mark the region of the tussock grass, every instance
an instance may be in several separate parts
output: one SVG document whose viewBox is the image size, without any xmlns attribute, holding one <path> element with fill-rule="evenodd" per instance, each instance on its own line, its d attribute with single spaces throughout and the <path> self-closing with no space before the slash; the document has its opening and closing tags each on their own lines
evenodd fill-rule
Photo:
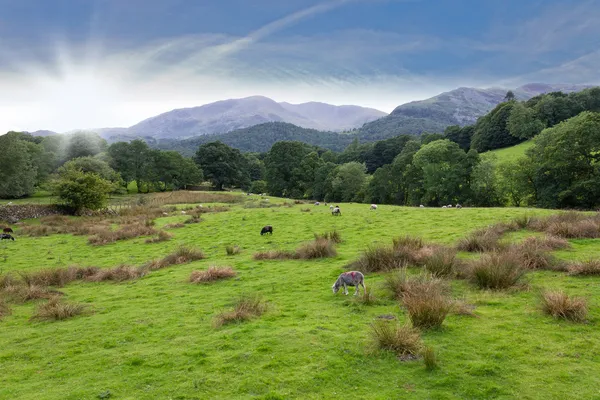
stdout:
<svg viewBox="0 0 600 400">
<path fill-rule="evenodd" d="M 475 306 L 471 304 L 468 304 L 466 301 L 462 300 L 454 300 L 452 304 L 452 307 L 450 312 L 456 315 L 461 315 L 465 316 L 478 317 L 474 312 L 475 308 Z"/>
<path fill-rule="evenodd" d="M 449 285 L 447 281 L 424 274 L 408 277 L 406 268 L 402 268 L 386 276 L 384 283 L 384 287 L 391 293 L 393 298 L 397 300 L 401 300 L 410 295 L 417 296 L 433 296 L 444 295 L 449 292 Z"/>
<path fill-rule="evenodd" d="M 368 306 L 374 305 L 378 303 L 377 297 L 374 295 L 372 290 L 370 287 L 365 290 L 363 290 L 358 296 L 354 296 L 356 297 L 356 301 L 360 303 L 361 304 Z"/>
<path fill-rule="evenodd" d="M 591 259 L 586 261 L 572 264 L 567 267 L 568 272 L 570 275 L 589 276 L 600 275 L 600 260 L 595 259 Z"/>
<path fill-rule="evenodd" d="M 202 222 L 204 220 L 199 216 L 201 215 L 194 215 L 184 221 L 184 224 L 194 224 Z"/>
<path fill-rule="evenodd" d="M 9 273 L 10 274 L 4 274 L 0 275 L 0 290 L 16 285 L 19 283 L 17 278 L 13 275 Z"/>
<path fill-rule="evenodd" d="M 403 294 L 402 302 L 408 313 L 410 319 L 414 327 L 424 329 L 439 328 L 452 308 L 452 301 L 443 294 L 439 292 L 417 291 L 412 288 L 413 290 L 410 289 Z"/>
<path fill-rule="evenodd" d="M 155 235 L 157 232 L 154 228 L 143 223 L 135 223 L 137 224 L 125 225 L 116 231 L 112 231 L 108 228 L 105 228 L 98 231 L 92 236 L 87 239 L 90 244 L 98 246 L 116 242 L 116 241 L 125 240 L 138 237 Z"/>
<path fill-rule="evenodd" d="M 296 251 L 296 258 L 303 259 L 313 259 L 333 257 L 337 255 L 337 251 L 336 250 L 333 242 L 327 239 L 321 238 L 314 240 L 299 247 Z"/>
<path fill-rule="evenodd" d="M 225 247 L 226 253 L 229 256 L 236 255 L 240 253 L 241 252 L 241 248 L 239 246 L 235 245 L 229 245 Z"/>
<path fill-rule="evenodd" d="M 200 260 L 205 258 L 204 254 L 201 250 L 197 249 L 190 248 L 185 246 L 180 246 L 179 248 L 170 254 L 159 260 L 154 260 L 147 263 L 143 265 L 144 269 L 152 270 L 156 270 L 164 268 L 172 265 L 176 265 L 188 263 L 194 261 Z"/>
<path fill-rule="evenodd" d="M 425 258 L 424 263 L 425 269 L 434 276 L 441 277 L 449 277 L 454 276 L 460 267 L 461 263 L 459 259 L 457 259 L 455 250 L 448 248 L 443 248 L 441 247 L 431 255 Z"/>
<path fill-rule="evenodd" d="M 548 247 L 542 240 L 527 240 L 518 245 L 511 246 L 507 251 L 511 253 L 520 260 L 522 266 L 527 269 L 534 270 L 565 270 L 564 264 L 558 260 L 552 255 L 548 253 Z"/>
<path fill-rule="evenodd" d="M 174 229 L 181 228 L 185 227 L 185 224 L 181 223 L 169 223 L 171 224 L 167 224 L 162 228 L 167 229 Z"/>
<path fill-rule="evenodd" d="M 571 247 L 570 243 L 566 239 L 556 236 L 548 235 L 543 238 L 533 236 L 525 239 L 521 244 L 521 246 L 533 246 L 548 251 L 556 250 L 561 249 L 566 249 Z"/>
<path fill-rule="evenodd" d="M 473 232 L 464 238 L 460 240 L 456 248 L 461 251 L 474 252 L 483 252 L 498 251 L 504 247 L 500 241 L 501 235 L 498 230 L 487 228 L 485 229 L 480 229 Z"/>
<path fill-rule="evenodd" d="M 310 208 L 303 208 L 299 211 L 308 213 L 312 211 Z"/>
<path fill-rule="evenodd" d="M 7 287 L 3 291 L 3 295 L 9 300 L 16 303 L 22 303 L 42 299 L 48 299 L 62 295 L 62 293 L 58 291 L 50 289 L 46 287 L 35 285 L 16 285 Z"/>
<path fill-rule="evenodd" d="M 236 276 L 236 272 L 230 267 L 222 267 L 210 266 L 207 270 L 201 271 L 193 271 L 190 276 L 189 281 L 192 283 L 201 283 L 212 282 L 218 280 L 229 278 Z"/>
<path fill-rule="evenodd" d="M 235 303 L 232 311 L 222 312 L 216 316 L 213 323 L 216 328 L 227 324 L 243 322 L 262 315 L 267 311 L 268 307 L 267 303 L 260 296 L 254 295 L 256 296 L 241 296 Z"/>
<path fill-rule="evenodd" d="M 8 303 L 5 298 L 0 298 L 0 320 L 5 317 L 11 315 L 12 311 L 9 304 Z"/>
<path fill-rule="evenodd" d="M 89 276 L 85 278 L 87 281 L 94 282 L 112 281 L 116 282 L 120 282 L 137 279 L 145 275 L 146 273 L 145 269 L 143 268 L 126 265 L 120 265 L 113 268 L 104 269 L 100 269 L 93 275 Z"/>
<path fill-rule="evenodd" d="M 34 314 L 30 320 L 52 321 L 65 320 L 83 314 L 87 309 L 87 305 L 65 302 L 58 298 L 55 297 L 50 299 L 46 302 L 39 305 L 36 309 Z"/>
<path fill-rule="evenodd" d="M 357 260 L 347 265 L 345 268 L 348 269 L 358 270 L 364 273 L 383 272 L 387 272 L 404 266 L 406 262 L 396 257 L 396 252 L 394 248 L 389 246 L 369 246 Z"/>
<path fill-rule="evenodd" d="M 425 346 L 421 352 L 426 370 L 430 371 L 434 370 L 438 367 L 437 358 L 436 354 L 433 348 L 429 346 Z"/>
<path fill-rule="evenodd" d="M 253 257 L 254 260 L 267 260 L 280 259 L 278 260 L 287 259 L 296 259 L 297 257 L 294 251 L 278 250 L 270 250 L 268 251 L 264 251 L 255 253 Z"/>
<path fill-rule="evenodd" d="M 422 342 L 420 336 L 420 332 L 414 328 L 406 326 L 401 326 L 389 321 L 379 320 L 371 323 L 371 339 L 374 347 L 383 350 L 392 351 L 398 356 L 405 359 L 417 358 L 422 348 Z"/>
<path fill-rule="evenodd" d="M 72 267 L 63 268 L 45 269 L 34 272 L 21 272 L 20 276 L 23 282 L 29 286 L 35 285 L 38 286 L 49 286 L 62 287 L 73 281 L 80 280 L 96 274 L 99 270 L 97 267 L 84 267 L 70 266 Z"/>
<path fill-rule="evenodd" d="M 525 269 L 521 265 L 521 260 L 517 253 L 510 251 L 506 252 L 495 252 L 482 255 L 480 259 L 472 262 L 469 273 L 470 281 L 482 289 L 503 290 L 518 285 L 521 281 L 525 273 Z"/>
<path fill-rule="evenodd" d="M 163 231 L 159 231 L 157 236 L 152 238 L 146 239 L 145 243 L 157 243 L 167 241 L 171 239 L 173 235 L 167 232 Z"/>
<path fill-rule="evenodd" d="M 600 214 L 593 214 L 593 215 L 572 211 L 555 214 L 544 218 L 533 218 L 527 223 L 527 228 L 538 231 L 545 232 L 551 235 L 563 238 L 600 238 Z"/>
<path fill-rule="evenodd" d="M 337 244 L 342 243 L 342 239 L 341 234 L 337 230 L 333 230 L 333 231 L 326 232 L 321 234 L 314 233 L 315 240 L 322 239 L 326 239 L 332 241 L 332 242 Z"/>
<path fill-rule="evenodd" d="M 575 322 L 585 322 L 587 317 L 588 310 L 587 306 L 587 302 L 584 298 L 578 297 L 570 297 L 562 291 L 557 290 L 555 291 L 546 291 L 542 293 L 541 298 L 542 309 L 544 313 L 552 316 L 555 318 L 569 320 Z"/>
</svg>

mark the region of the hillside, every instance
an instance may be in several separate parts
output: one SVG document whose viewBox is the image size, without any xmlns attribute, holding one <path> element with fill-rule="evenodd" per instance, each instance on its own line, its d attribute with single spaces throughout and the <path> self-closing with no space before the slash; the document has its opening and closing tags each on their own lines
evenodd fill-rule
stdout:
<svg viewBox="0 0 600 400">
<path fill-rule="evenodd" d="M 289 123 L 279 122 L 270 122 L 222 134 L 204 135 L 184 140 L 147 140 L 151 146 L 165 150 L 176 150 L 187 156 L 194 154 L 199 145 L 217 140 L 245 152 L 267 152 L 273 144 L 279 141 L 299 141 L 335 151 L 340 152 L 354 139 L 354 135 L 348 135 L 331 132 L 326 132 L 299 127 Z"/>
<path fill-rule="evenodd" d="M 489 151 L 482 154 L 482 156 L 492 155 L 497 158 L 498 163 L 509 162 L 513 162 L 525 156 L 526 151 L 533 146 L 534 143 L 532 139 L 527 141 L 511 147 L 495 150 Z"/>
<path fill-rule="evenodd" d="M 498 104 L 502 102 L 509 89 L 499 88 L 482 89 L 462 87 L 425 100 L 412 102 L 398 106 L 387 116 L 365 124 L 360 130 L 359 134 L 361 138 L 367 138 L 371 140 L 378 140 L 402 134 L 419 134 L 423 132 L 434 132 L 441 133 L 449 125 L 467 125 L 475 123 L 477 119 L 490 111 Z M 560 84 L 552 85 L 531 83 L 512 90 L 517 100 L 526 100 L 541 94 L 556 91 L 567 93 L 579 91 L 592 86 L 588 85 L 578 85 Z"/>
</svg>

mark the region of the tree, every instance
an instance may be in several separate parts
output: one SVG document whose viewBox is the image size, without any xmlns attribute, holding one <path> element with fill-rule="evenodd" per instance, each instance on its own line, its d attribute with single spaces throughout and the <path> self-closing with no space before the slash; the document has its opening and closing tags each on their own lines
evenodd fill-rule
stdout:
<svg viewBox="0 0 600 400">
<path fill-rule="evenodd" d="M 303 191 L 303 183 L 305 181 L 297 169 L 301 164 L 304 158 L 315 149 L 301 142 L 282 141 L 274 144 L 265 158 L 266 178 L 269 193 L 274 196 L 292 196 L 292 194 L 302 197 Z"/>
<path fill-rule="evenodd" d="M 522 103 L 515 103 L 513 107 L 507 122 L 509 133 L 516 138 L 525 139 L 529 139 L 540 133 L 544 128 L 544 123 L 536 117 L 535 111 L 533 109 L 525 107 Z"/>
<path fill-rule="evenodd" d="M 252 181 L 264 180 L 266 172 L 264 161 L 258 158 L 257 155 L 250 153 L 246 153 L 244 156 L 246 160 L 248 167 L 248 171 L 251 182 Z"/>
<path fill-rule="evenodd" d="M 372 173 L 384 165 L 392 163 L 394 159 L 402 150 L 407 142 L 413 139 L 410 135 L 400 135 L 395 137 L 376 142 L 372 147 L 365 155 L 364 161 L 366 165 L 368 173 Z"/>
<path fill-rule="evenodd" d="M 107 201 L 108 195 L 113 190 L 113 185 L 107 180 L 101 178 L 98 174 L 89 172 L 84 172 L 74 167 L 67 167 L 60 172 L 59 176 L 54 185 L 54 191 L 62 203 L 77 212 L 86 209 L 96 210 L 104 207 Z"/>
<path fill-rule="evenodd" d="M 334 170 L 331 185 L 332 192 L 329 197 L 333 201 L 349 202 L 354 201 L 361 202 L 365 194 L 365 185 L 367 177 L 365 165 L 357 162 L 351 162 L 340 165 Z"/>
<path fill-rule="evenodd" d="M 63 165 L 63 166 L 58 169 L 59 175 L 63 170 L 71 168 L 79 170 L 85 173 L 94 173 L 101 177 L 101 178 L 119 185 L 122 179 L 119 174 L 115 170 L 111 168 L 109 164 L 99 159 L 89 156 L 72 159 Z"/>
<path fill-rule="evenodd" d="M 149 181 L 154 173 L 153 166 L 153 160 L 151 151 L 146 142 L 138 139 L 129 143 L 123 142 L 118 142 L 111 145 L 107 151 L 111 159 L 110 165 L 118 172 L 119 172 L 124 180 L 126 187 L 130 182 L 135 181 L 137 185 L 137 191 L 141 194 L 143 183 Z"/>
<path fill-rule="evenodd" d="M 314 176 L 314 180 L 312 189 L 313 191 L 313 198 L 320 201 L 323 201 L 329 193 L 332 193 L 332 188 L 331 184 L 333 179 L 333 173 L 337 165 L 331 162 L 326 162 L 316 169 Z"/>
<path fill-rule="evenodd" d="M 600 113 L 586 111 L 552 128 L 548 128 L 536 137 L 534 147 L 529 150 L 528 155 L 533 165 L 533 181 L 537 198 L 537 206 L 548 208 L 563 208 L 568 207 L 592 209 L 600 206 L 600 128 Z"/>
<path fill-rule="evenodd" d="M 474 166 L 470 175 L 470 203 L 475 206 L 484 207 L 490 207 L 502 205 L 499 194 L 498 184 L 496 176 L 496 157 L 488 156 L 478 161 Z"/>
<path fill-rule="evenodd" d="M 15 132 L 10 132 L 0 137 L 0 158 L 3 162 L 0 171 L 0 198 L 18 198 L 28 196 L 34 193 L 38 171 L 30 151 L 30 147 L 26 141 L 20 139 L 20 134 Z"/>
<path fill-rule="evenodd" d="M 432 142 L 422 147 L 414 156 L 413 161 L 414 165 L 422 171 L 423 175 L 423 185 L 424 193 L 422 201 L 430 205 L 437 206 L 462 201 L 467 187 L 468 177 L 468 164 L 467 155 L 457 144 L 446 139 Z"/>
<path fill-rule="evenodd" d="M 394 201 L 394 196 L 397 190 L 394 190 L 397 186 L 393 180 L 392 171 L 392 166 L 388 164 L 376 170 L 371 179 L 368 186 L 368 191 L 371 201 L 375 203 L 388 204 L 392 204 Z"/>
<path fill-rule="evenodd" d="M 468 151 L 470 147 L 473 134 L 475 129 L 473 125 L 466 126 L 461 128 L 461 127 L 457 125 L 453 125 L 446 128 L 444 132 L 444 138 L 452 141 L 458 144 L 464 151 Z"/>
<path fill-rule="evenodd" d="M 498 190 L 500 198 L 503 200 L 503 205 L 507 204 L 518 207 L 532 202 L 534 197 L 532 174 L 532 164 L 528 158 L 524 158 L 519 160 L 511 162 L 506 162 L 502 163 L 497 166 L 498 178 Z"/>
<path fill-rule="evenodd" d="M 250 184 L 250 180 L 248 172 L 248 166 L 245 159 L 239 150 L 230 147 L 221 142 L 217 141 L 201 145 L 196 153 L 195 161 L 204 173 L 204 177 L 210 181 L 217 190 L 223 190 L 224 186 L 235 186 L 248 188 Z"/>
<path fill-rule="evenodd" d="M 90 156 L 93 156 L 101 152 L 106 151 L 107 145 L 106 141 L 97 134 L 93 132 L 78 132 L 64 136 L 64 141 L 66 142 L 65 151 L 65 157 L 64 162 L 75 158 Z"/>
<path fill-rule="evenodd" d="M 392 189 L 395 204 L 406 205 L 419 205 L 423 194 L 422 185 L 423 176 L 421 170 L 413 165 L 414 156 L 419 150 L 421 146 L 419 142 L 413 140 L 407 143 L 403 150 L 394 160 L 391 166 L 391 178 L 394 185 Z"/>
<path fill-rule="evenodd" d="M 513 92 L 510 89 L 506 94 L 504 98 L 504 102 L 507 102 L 515 100 L 515 96 Z"/>
<path fill-rule="evenodd" d="M 506 103 L 502 103 L 497 106 L 489 113 L 483 117 L 479 118 L 475 126 L 475 131 L 472 138 L 471 147 L 481 153 L 490 150 L 512 146 L 521 142 L 523 140 L 511 135 L 508 128 L 508 120 L 512 110 L 516 102 L 510 102 Z"/>
<path fill-rule="evenodd" d="M 261 194 L 266 192 L 267 190 L 267 185 L 266 181 L 262 180 L 256 180 L 258 181 L 253 181 L 250 188 L 250 192 L 256 194 Z"/>
<path fill-rule="evenodd" d="M 154 185 L 163 191 L 169 189 L 182 189 L 187 185 L 201 183 L 203 180 L 203 174 L 194 161 L 184 157 L 180 154 L 174 151 L 166 151 L 152 150 L 153 166 L 153 177 Z"/>
</svg>

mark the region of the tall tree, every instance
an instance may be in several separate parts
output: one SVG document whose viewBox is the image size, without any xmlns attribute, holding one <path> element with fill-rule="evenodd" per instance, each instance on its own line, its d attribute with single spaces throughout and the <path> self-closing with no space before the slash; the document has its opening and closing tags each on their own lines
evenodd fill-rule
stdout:
<svg viewBox="0 0 600 400">
<path fill-rule="evenodd" d="M 77 132 L 64 136 L 65 148 L 65 161 L 80 157 L 93 156 L 101 152 L 106 151 L 107 147 L 107 142 L 96 133 L 92 132 Z"/>
<path fill-rule="evenodd" d="M 522 139 L 529 139 L 540 133 L 544 128 L 544 123 L 538 119 L 533 109 L 525 107 L 524 103 L 515 103 L 509 116 L 507 124 L 509 132 L 512 136 Z"/>
<path fill-rule="evenodd" d="M 266 177 L 268 192 L 274 196 L 284 196 L 301 195 L 303 192 L 303 179 L 298 173 L 297 169 L 301 164 L 303 159 L 314 150 L 312 147 L 300 142 L 282 141 L 274 144 L 265 158 Z"/>
<path fill-rule="evenodd" d="M 212 182 L 215 188 L 221 190 L 226 186 L 236 186 L 245 188 L 249 188 L 250 184 L 250 180 L 248 172 L 248 168 L 246 160 L 239 150 L 234 149 L 219 141 L 201 145 L 196 153 L 195 161 L 202 170 L 205 178 Z"/>
<path fill-rule="evenodd" d="M 483 117 L 479 118 L 475 126 L 475 131 L 472 138 L 471 147 L 481 153 L 490 150 L 512 146 L 521 142 L 522 140 L 510 134 L 508 127 L 508 120 L 512 110 L 516 102 L 501 103 L 497 106 L 489 113 Z"/>
<path fill-rule="evenodd" d="M 146 142 L 139 140 L 134 140 L 129 143 L 123 142 L 118 142 L 111 145 L 108 149 L 108 153 L 111 158 L 111 167 L 121 174 L 126 186 L 132 181 L 136 181 L 138 193 L 142 191 L 143 183 L 151 180 L 154 173 L 152 153 Z"/>
<path fill-rule="evenodd" d="M 4 161 L 0 170 L 0 198 L 16 198 L 28 196 L 34 193 L 37 175 L 38 173 L 28 142 L 20 139 L 20 133 L 14 132 L 10 132 L 0 137 L 0 159 Z"/>
</svg>

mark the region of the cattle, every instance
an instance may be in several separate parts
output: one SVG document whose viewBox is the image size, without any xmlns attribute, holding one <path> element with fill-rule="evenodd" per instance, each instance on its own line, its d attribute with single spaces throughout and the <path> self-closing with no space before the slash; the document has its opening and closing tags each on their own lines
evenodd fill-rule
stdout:
<svg viewBox="0 0 600 400">
<path fill-rule="evenodd" d="M 341 211 L 339 207 L 340 206 L 335 206 L 332 211 L 332 215 L 335 216 L 341 216 Z"/>
<path fill-rule="evenodd" d="M 7 227 L 3 228 L 3 233 L 14 233 L 14 232 L 10 227 Z"/>
<path fill-rule="evenodd" d="M 0 234 L 0 240 L 10 240 L 15 241 L 14 237 L 7 233 L 2 233 L 4 234 Z"/>
<path fill-rule="evenodd" d="M 356 288 L 354 294 L 355 296 L 359 294 L 359 286 L 362 286 L 364 295 L 366 292 L 366 287 L 364 283 L 364 276 L 361 272 L 357 271 L 351 271 L 340 274 L 338 278 L 332 286 L 332 290 L 335 295 L 341 287 L 343 287 L 345 296 L 349 294 L 348 293 L 347 286 L 353 286 Z"/>
<path fill-rule="evenodd" d="M 375 204 L 371 204 L 370 209 L 371 210 L 377 210 L 377 205 Z"/>
<path fill-rule="evenodd" d="M 269 225 L 262 227 L 260 234 L 261 234 L 261 236 L 268 233 L 272 235 L 273 233 L 273 227 Z"/>
</svg>

